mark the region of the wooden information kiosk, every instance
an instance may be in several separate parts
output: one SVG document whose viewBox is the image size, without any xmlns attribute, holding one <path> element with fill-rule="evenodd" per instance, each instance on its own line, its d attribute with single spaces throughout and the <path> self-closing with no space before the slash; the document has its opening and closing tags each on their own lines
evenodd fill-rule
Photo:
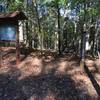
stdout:
<svg viewBox="0 0 100 100">
<path fill-rule="evenodd" d="M 15 42 L 16 46 L 16 64 L 18 65 L 20 61 L 20 52 L 19 37 L 19 21 L 22 20 L 26 20 L 27 19 L 23 12 L 17 11 L 16 12 L 8 13 L 0 13 L 0 45 L 1 43 L 10 42 Z M 3 55 L 0 55 L 0 67 L 2 62 L 2 57 L 1 56 Z M 2 48 L 1 50 L 2 47 L 0 47 L 0 52 L 2 52 Z"/>
</svg>

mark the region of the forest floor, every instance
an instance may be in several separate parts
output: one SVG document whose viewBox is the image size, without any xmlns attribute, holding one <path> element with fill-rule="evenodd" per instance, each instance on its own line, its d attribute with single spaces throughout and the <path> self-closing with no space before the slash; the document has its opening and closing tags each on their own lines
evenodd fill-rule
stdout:
<svg viewBox="0 0 100 100">
<path fill-rule="evenodd" d="M 55 54 L 57 53 L 51 52 L 46 52 L 46 51 L 41 55 L 39 51 L 35 51 L 30 53 L 26 52 L 26 56 L 23 54 L 21 54 L 21 61 L 19 65 L 17 67 L 16 64 L 15 49 L 11 48 L 3 48 L 3 53 L 1 54 L 5 55 L 2 57 L 2 66 L 0 69 L 0 100 L 100 100 L 100 72 L 99 68 L 100 66 L 100 62 L 98 59 L 94 60 L 87 59 L 86 62 L 87 67 L 86 65 L 84 68 L 81 68 L 79 62 L 79 58 L 71 54 L 67 54 L 63 56 L 59 56 Z"/>
</svg>

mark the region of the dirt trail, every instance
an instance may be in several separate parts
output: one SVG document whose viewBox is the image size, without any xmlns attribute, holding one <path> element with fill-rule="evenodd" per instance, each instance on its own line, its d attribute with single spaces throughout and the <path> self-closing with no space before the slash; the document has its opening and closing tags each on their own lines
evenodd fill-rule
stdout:
<svg viewBox="0 0 100 100">
<path fill-rule="evenodd" d="M 90 66 L 86 68 L 84 69 L 86 70 L 81 69 L 79 65 L 79 59 L 70 55 L 66 55 L 61 57 L 59 56 L 57 56 L 52 53 L 46 53 L 46 55 L 44 54 L 41 56 L 39 52 L 34 52 L 29 55 L 21 61 L 20 65 L 17 67 L 16 68 L 15 61 L 15 52 L 9 53 L 3 57 L 3 67 L 0 68 L 0 100 L 100 100 L 99 95 L 98 97 L 99 93 L 100 87 L 99 89 L 100 81 L 100 75 L 95 66 Z M 91 80 L 91 75 L 93 76 L 94 80 Z M 23 55 L 20 56 L 23 57 Z M 90 73 L 92 74 L 87 74 Z M 97 85 L 92 85 L 95 84 Z"/>
</svg>

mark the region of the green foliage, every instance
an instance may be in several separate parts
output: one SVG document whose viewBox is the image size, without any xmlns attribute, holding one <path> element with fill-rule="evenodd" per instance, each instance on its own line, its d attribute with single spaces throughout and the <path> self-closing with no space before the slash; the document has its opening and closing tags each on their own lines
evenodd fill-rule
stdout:
<svg viewBox="0 0 100 100">
<path fill-rule="evenodd" d="M 18 10 L 21 11 L 23 9 L 24 5 L 24 3 L 23 5 L 24 0 L 9 0 L 7 1 L 8 11 L 14 11 Z"/>
<path fill-rule="evenodd" d="M 81 34 L 83 30 L 83 28 L 84 22 L 88 27 L 86 31 L 89 32 L 88 29 L 93 23 L 96 23 L 96 20 L 100 19 L 100 4 L 99 0 L 32 0 L 32 3 L 30 4 L 28 4 L 27 0 L 0 0 L 0 2 L 3 1 L 1 2 L 5 1 L 7 5 L 9 11 L 21 10 L 25 12 L 28 18 L 28 23 L 27 30 L 29 34 L 27 34 L 28 40 L 29 41 L 36 37 L 36 40 L 37 38 L 39 43 L 39 40 L 41 45 L 41 42 L 44 42 L 44 44 L 49 44 L 49 46 L 54 45 L 55 41 L 57 41 L 57 36 L 55 36 L 55 33 L 59 33 L 62 40 L 63 42 L 63 39 L 69 40 L 68 41 L 69 44 L 73 44 L 73 42 L 80 41 L 81 39 Z M 64 18 L 70 16 L 70 13 L 66 13 L 67 12 L 70 10 L 74 10 L 72 9 L 76 9 L 77 17 L 79 18 L 76 22 L 71 19 L 68 18 L 69 19 L 65 20 L 66 18 Z M 76 28 L 76 32 L 75 29 L 75 24 L 77 25 Z M 68 38 L 66 38 L 62 35 L 65 35 Z M 66 14 L 61 15 L 62 12 Z M 58 19 L 60 24 L 58 26 Z M 41 40 L 40 38 L 41 36 Z M 64 31 L 64 34 L 63 33 Z M 63 37 L 65 38 L 62 38 Z M 41 41 L 42 40 L 44 41 Z"/>
</svg>

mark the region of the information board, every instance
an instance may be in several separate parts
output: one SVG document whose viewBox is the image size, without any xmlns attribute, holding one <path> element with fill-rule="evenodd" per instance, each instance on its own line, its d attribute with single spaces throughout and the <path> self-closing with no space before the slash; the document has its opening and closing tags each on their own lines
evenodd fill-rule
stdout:
<svg viewBox="0 0 100 100">
<path fill-rule="evenodd" d="M 1 26 L 0 24 L 0 40 L 4 40 L 11 41 L 16 40 L 16 29 L 14 25 L 3 25 Z"/>
</svg>

